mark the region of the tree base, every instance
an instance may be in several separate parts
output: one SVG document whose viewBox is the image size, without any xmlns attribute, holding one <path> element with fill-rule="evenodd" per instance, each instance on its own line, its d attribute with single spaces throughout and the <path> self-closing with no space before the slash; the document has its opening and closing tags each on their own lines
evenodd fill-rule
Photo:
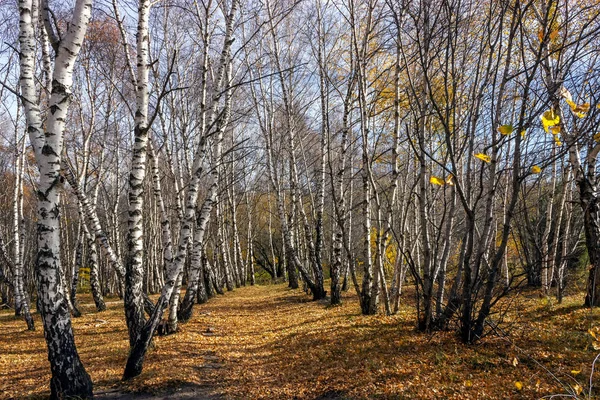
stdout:
<svg viewBox="0 0 600 400">
<path fill-rule="evenodd" d="M 91 379 L 83 367 L 77 368 L 73 367 L 69 369 L 70 373 L 66 374 L 58 374 L 52 377 L 50 382 L 51 394 L 50 399 L 54 400 L 63 399 L 93 399 L 93 387 Z"/>
</svg>

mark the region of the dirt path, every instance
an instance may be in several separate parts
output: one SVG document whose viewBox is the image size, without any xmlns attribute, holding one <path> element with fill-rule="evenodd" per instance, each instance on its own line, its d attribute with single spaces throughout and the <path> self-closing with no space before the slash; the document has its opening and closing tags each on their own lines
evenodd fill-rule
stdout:
<svg viewBox="0 0 600 400">
<path fill-rule="evenodd" d="M 190 321 L 180 325 L 180 331 L 174 335 L 154 338 L 154 347 L 147 355 L 143 373 L 132 381 L 124 383 L 120 381 L 128 350 L 127 330 L 123 314 L 122 302 L 117 299 L 106 299 L 107 311 L 96 313 L 90 294 L 77 296 L 84 316 L 72 320 L 78 352 L 93 381 L 96 398 L 108 400 L 131 399 L 175 399 L 266 398 L 285 398 L 293 391 L 300 396 L 304 391 L 313 392 L 314 386 L 309 382 L 319 374 L 311 367 L 301 365 L 310 358 L 290 349 L 300 338 L 317 334 L 316 323 L 340 312 L 345 308 L 328 311 L 324 302 L 311 302 L 309 297 L 300 290 L 292 291 L 283 285 L 240 288 L 211 299 L 207 304 L 195 306 L 194 315 Z M 1 310 L 0 315 L 0 399 L 46 398 L 49 394 L 50 371 L 40 317 L 35 315 L 37 330 L 33 332 L 26 331 L 22 321 L 12 315 L 10 310 Z M 332 392 L 320 391 L 329 397 Z M 307 343 L 297 344 L 306 347 Z"/>
<path fill-rule="evenodd" d="M 301 395 L 303 390 L 313 391 L 314 387 L 308 382 L 318 377 L 318 371 L 304 367 L 294 372 L 291 368 L 296 362 L 305 363 L 306 359 L 298 359 L 290 341 L 297 341 L 306 334 L 315 335 L 316 322 L 323 321 L 331 312 L 326 302 L 313 302 L 302 291 L 292 291 L 283 285 L 241 288 L 210 300 L 207 304 L 195 307 L 194 317 L 188 323 L 180 325 L 181 331 L 174 335 L 156 338 L 156 349 L 149 354 L 144 372 L 133 384 L 125 385 L 96 386 L 96 398 L 108 400 L 193 399 L 248 398 L 261 397 L 276 398 Z M 342 398 L 336 390 L 324 390 L 321 394 L 321 399 L 333 399 Z M 165 357 L 169 353 L 176 358 L 172 368 L 164 371 Z M 128 390 L 141 390 L 141 393 L 132 393 Z M 157 378 L 160 369 L 165 375 Z M 295 383 L 294 374 L 301 379 Z M 300 386 L 308 386 L 304 390 Z"/>
<path fill-rule="evenodd" d="M 104 400 L 166 400 L 173 399 L 177 400 L 181 399 L 208 400 L 215 400 L 222 399 L 224 396 L 215 395 L 210 387 L 206 387 L 190 384 L 183 384 L 179 387 L 160 391 L 153 393 L 147 393 L 141 392 L 137 393 L 127 392 L 119 389 L 115 389 L 103 391 L 95 391 L 94 396 L 95 399 Z"/>
</svg>

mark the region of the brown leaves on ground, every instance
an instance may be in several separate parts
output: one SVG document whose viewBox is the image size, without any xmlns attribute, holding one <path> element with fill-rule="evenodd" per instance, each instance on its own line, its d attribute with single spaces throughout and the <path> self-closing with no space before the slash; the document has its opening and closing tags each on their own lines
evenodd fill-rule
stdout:
<svg viewBox="0 0 600 400">
<path fill-rule="evenodd" d="M 196 306 L 194 316 L 189 323 L 181 324 L 178 334 L 155 338 L 155 348 L 147 355 L 143 374 L 126 384 L 120 381 L 128 350 L 128 342 L 121 301 L 110 301 L 106 312 L 96 314 L 91 306 L 84 305 L 84 316 L 73 321 L 79 353 L 95 385 L 95 391 L 118 390 L 156 392 L 182 385 L 196 384 L 208 389 L 213 395 L 239 399 L 391 398 L 464 399 L 489 398 L 540 398 L 546 395 L 586 389 L 592 361 L 596 354 L 588 330 L 598 324 L 598 313 L 578 306 L 581 296 L 567 298 L 563 305 L 552 305 L 532 294 L 511 299 L 512 307 L 517 310 L 508 314 L 505 322 L 510 326 L 510 340 L 490 336 L 478 345 L 464 346 L 458 342 L 454 333 L 444 332 L 427 335 L 414 331 L 414 307 L 406 304 L 396 316 L 360 316 L 356 296 L 346 295 L 342 307 L 328 307 L 325 302 L 311 302 L 304 293 L 280 285 L 243 288 Z M 23 322 L 3 310 L 0 314 L 0 398 L 44 397 L 48 395 L 49 369 L 42 331 L 27 332 Z M 81 300 L 89 305 L 91 298 L 82 296 Z"/>
</svg>

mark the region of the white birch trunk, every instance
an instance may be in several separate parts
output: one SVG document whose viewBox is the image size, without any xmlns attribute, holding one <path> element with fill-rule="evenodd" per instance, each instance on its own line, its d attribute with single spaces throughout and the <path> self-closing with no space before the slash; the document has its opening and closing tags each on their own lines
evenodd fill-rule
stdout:
<svg viewBox="0 0 600 400">
<path fill-rule="evenodd" d="M 173 292 L 179 275 L 182 271 L 195 217 L 195 207 L 198 196 L 198 190 L 207 137 L 206 132 L 200 139 L 199 147 L 194 158 L 191 181 L 187 191 L 185 218 L 182 224 L 176 257 L 165 273 L 165 283 L 153 312 L 147 323 L 139 329 L 140 335 L 132 346 L 125 369 L 123 379 L 129 379 L 141 374 L 144 358 L 153 335 Z M 231 40 L 235 18 L 239 4 L 239 0 L 234 0 L 227 16 L 226 31 L 218 69 L 212 108 L 208 127 L 217 117 L 217 105 L 222 93 L 218 90 L 222 87 L 224 82 L 227 89 L 225 92 L 230 94 L 231 83 L 230 78 L 231 71 L 230 58 Z M 139 279 L 139 286 L 141 291 L 142 274 Z"/>
<path fill-rule="evenodd" d="M 56 53 L 49 107 L 44 130 L 35 85 L 35 67 L 36 47 L 34 29 L 33 4 L 32 0 L 19 0 L 20 23 L 19 40 L 21 54 L 20 63 L 20 84 L 30 141 L 33 146 L 40 175 L 37 191 L 38 207 L 38 253 L 36 265 L 36 272 L 38 283 L 39 301 L 52 372 L 50 385 L 52 398 L 74 397 L 85 398 L 92 398 L 92 383 L 79 358 L 75 345 L 64 284 L 61 279 L 59 214 L 61 177 L 60 176 L 61 157 L 63 150 L 63 136 L 68 107 L 71 101 L 72 74 L 75 61 L 82 44 L 91 14 L 92 0 L 76 0 L 72 17 L 66 32 L 59 41 L 54 43 Z"/>
<path fill-rule="evenodd" d="M 15 180 L 13 202 L 13 217 L 14 267 L 13 271 L 15 304 L 15 314 L 23 316 L 27 324 L 28 330 L 35 330 L 34 321 L 31 314 L 29 296 L 25 288 L 23 274 L 23 251 L 22 247 L 23 197 L 23 186 L 25 139 L 18 140 L 17 129 L 15 129 Z"/>
<path fill-rule="evenodd" d="M 138 17 L 136 43 L 137 65 L 135 84 L 136 104 L 134 134 L 128 196 L 129 203 L 128 218 L 128 228 L 126 241 L 128 249 L 125 266 L 125 290 L 124 297 L 126 321 L 128 326 L 130 347 L 133 348 L 140 335 L 145 323 L 143 300 L 143 280 L 144 276 L 143 257 L 144 244 L 143 227 L 143 184 L 146 174 L 146 167 L 148 136 L 149 74 L 149 24 L 150 0 L 138 0 Z"/>
</svg>

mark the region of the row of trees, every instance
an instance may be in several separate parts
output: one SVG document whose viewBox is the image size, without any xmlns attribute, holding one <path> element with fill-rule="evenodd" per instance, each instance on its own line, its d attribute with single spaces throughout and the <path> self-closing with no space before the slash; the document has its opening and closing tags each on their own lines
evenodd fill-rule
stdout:
<svg viewBox="0 0 600 400">
<path fill-rule="evenodd" d="M 404 283 L 409 282 L 416 288 L 417 327 L 424 331 L 457 327 L 465 344 L 481 339 L 498 300 L 524 282 L 562 299 L 567 282 L 588 266 L 585 305 L 600 305 L 600 227 L 596 165 L 600 149 L 599 70 L 600 8 L 598 2 L 425 0 L 419 1 L 249 1 L 233 0 L 102 2 L 75 0 L 73 4 L 20 0 L 18 14 L 13 4 L 3 4 L 2 96 L 2 154 L 0 166 L 5 189 L 0 239 L 0 287 L 3 298 L 34 329 L 29 300 L 34 298 L 42 317 L 52 370 L 52 397 L 92 397 L 92 383 L 76 352 L 70 318 L 79 316 L 78 289 L 90 288 L 98 312 L 105 310 L 104 295 L 122 296 L 131 348 L 123 379 L 139 375 L 154 332 L 176 332 L 178 323 L 191 319 L 194 304 L 262 278 L 285 279 L 292 288 L 302 287 L 315 299 L 340 304 L 342 290 L 354 287 L 363 314 L 397 313 Z"/>
</svg>

